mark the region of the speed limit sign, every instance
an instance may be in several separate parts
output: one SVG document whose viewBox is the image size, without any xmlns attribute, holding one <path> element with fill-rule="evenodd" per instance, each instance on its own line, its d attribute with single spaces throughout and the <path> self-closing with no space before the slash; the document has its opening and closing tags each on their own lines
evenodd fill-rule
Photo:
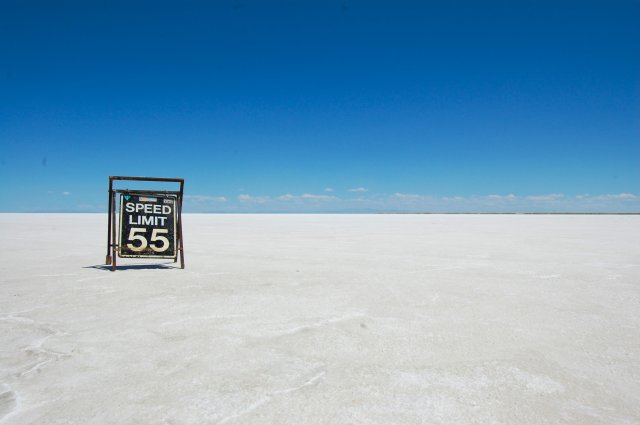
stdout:
<svg viewBox="0 0 640 425">
<path fill-rule="evenodd" d="M 125 176 L 109 176 L 107 220 L 107 254 L 104 263 L 114 271 L 117 267 L 117 258 L 140 258 L 173 259 L 174 264 L 179 261 L 181 270 L 185 268 L 184 239 L 182 221 L 182 212 L 184 189 L 184 178 Z M 156 189 L 122 189 L 115 187 L 115 182 L 148 182 L 155 184 Z M 172 185 L 174 190 L 159 189 L 157 184 Z M 119 227 L 117 223 L 117 198 L 120 194 Z M 163 263 L 162 268 L 168 268 Z M 179 185 L 176 191 L 175 184 Z"/>
<path fill-rule="evenodd" d="M 177 201 L 176 196 L 144 195 L 128 192 L 122 192 L 120 200 L 120 221 L 118 255 L 122 258 L 168 258 L 175 259 L 177 255 L 176 242 L 176 205 Z"/>
</svg>

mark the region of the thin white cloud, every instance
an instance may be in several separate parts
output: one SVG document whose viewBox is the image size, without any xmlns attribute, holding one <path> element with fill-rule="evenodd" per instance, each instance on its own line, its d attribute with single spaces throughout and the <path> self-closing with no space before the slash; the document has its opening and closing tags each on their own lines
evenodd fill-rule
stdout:
<svg viewBox="0 0 640 425">
<path fill-rule="evenodd" d="M 613 201 L 617 200 L 622 201 L 630 201 L 640 199 L 640 196 L 630 193 L 621 193 L 617 194 L 592 195 L 584 194 L 586 195 L 577 195 L 576 199 L 587 201 Z"/>
<path fill-rule="evenodd" d="M 336 199 L 336 197 L 334 196 L 326 195 L 322 195 L 310 194 L 306 193 L 302 195 L 301 196 L 302 199 L 313 200 L 326 201 Z"/>
<path fill-rule="evenodd" d="M 505 200 L 508 201 L 512 201 L 516 200 L 517 197 L 513 194 L 503 195 L 491 194 L 486 197 L 487 199 L 495 201 L 501 201 Z"/>
<path fill-rule="evenodd" d="M 634 200 L 638 198 L 639 197 L 634 194 L 628 193 L 622 193 L 618 194 L 611 194 L 605 195 L 606 200 L 607 199 L 622 200 Z"/>
<path fill-rule="evenodd" d="M 253 203 L 262 204 L 267 202 L 271 199 L 270 198 L 266 196 L 253 196 L 246 194 L 242 194 L 238 196 L 238 200 L 242 202 L 249 203 Z"/>
<path fill-rule="evenodd" d="M 353 188 L 348 190 L 349 192 L 353 192 L 360 193 L 368 192 L 368 189 L 363 187 L 359 187 L 357 188 Z"/>
<path fill-rule="evenodd" d="M 334 190 L 333 188 L 329 187 L 328 187 L 323 190 L 326 192 L 333 192 Z"/>
<path fill-rule="evenodd" d="M 527 196 L 526 199 L 531 201 L 538 202 L 552 202 L 557 201 L 564 198 L 564 194 L 550 194 L 546 195 L 535 195 Z"/>
<path fill-rule="evenodd" d="M 62 194 L 63 196 L 67 196 L 71 195 L 71 192 L 67 191 L 66 191 L 62 192 Z"/>
<path fill-rule="evenodd" d="M 325 201 L 336 200 L 337 198 L 331 195 L 317 194 L 313 194 L 305 193 L 301 195 L 295 195 L 288 193 L 290 194 L 285 194 L 275 198 L 280 201 L 288 202 L 293 201 L 303 201 L 307 200 L 318 201 Z"/>
<path fill-rule="evenodd" d="M 414 200 L 425 199 L 429 199 L 431 198 L 425 195 L 412 194 L 408 194 L 396 192 L 393 195 L 394 198 L 405 200 Z"/>
<path fill-rule="evenodd" d="M 188 200 L 201 203 L 208 202 L 227 202 L 227 198 L 223 196 L 219 196 L 199 195 L 185 195 L 185 200 Z"/>
</svg>

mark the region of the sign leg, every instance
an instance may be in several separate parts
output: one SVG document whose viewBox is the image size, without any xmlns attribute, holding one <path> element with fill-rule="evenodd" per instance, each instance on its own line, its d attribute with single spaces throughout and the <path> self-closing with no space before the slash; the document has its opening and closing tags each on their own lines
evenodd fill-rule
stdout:
<svg viewBox="0 0 640 425">
<path fill-rule="evenodd" d="M 115 210 L 115 194 L 112 194 L 111 201 L 112 208 L 111 213 L 112 222 L 111 220 L 112 250 L 112 271 L 116 271 L 116 259 L 117 255 L 116 248 L 117 243 L 116 242 L 116 233 Z"/>
<path fill-rule="evenodd" d="M 109 178 L 108 204 L 108 212 L 107 216 L 108 222 L 107 248 L 105 264 L 110 265 L 112 261 L 111 255 L 111 243 L 112 245 L 111 236 L 111 222 L 112 218 L 111 216 L 112 212 L 113 188 L 113 182 L 111 178 Z"/>
<path fill-rule="evenodd" d="M 179 233 L 179 248 L 181 263 L 181 269 L 184 269 L 185 265 L 184 264 L 184 256 L 183 239 L 182 218 L 182 196 L 180 196 L 179 205 L 178 225 Z"/>
</svg>

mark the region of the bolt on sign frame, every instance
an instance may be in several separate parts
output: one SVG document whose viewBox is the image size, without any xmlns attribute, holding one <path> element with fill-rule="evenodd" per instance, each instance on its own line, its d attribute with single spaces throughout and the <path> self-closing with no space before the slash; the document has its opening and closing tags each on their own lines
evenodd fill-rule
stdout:
<svg viewBox="0 0 640 425">
<path fill-rule="evenodd" d="M 108 203 L 108 229 L 107 246 L 106 265 L 111 265 L 111 271 L 116 271 L 116 257 L 121 253 L 116 232 L 116 197 L 117 193 L 124 194 L 172 197 L 176 199 L 175 205 L 177 216 L 176 229 L 176 256 L 172 257 L 176 263 L 179 255 L 181 268 L 184 269 L 184 256 L 182 222 L 182 210 L 184 186 L 184 179 L 178 178 L 142 177 L 122 176 L 109 176 Z M 179 191 L 145 190 L 114 189 L 114 181 L 141 181 L 156 182 L 179 183 Z M 122 220 L 122 214 L 119 219 Z"/>
</svg>

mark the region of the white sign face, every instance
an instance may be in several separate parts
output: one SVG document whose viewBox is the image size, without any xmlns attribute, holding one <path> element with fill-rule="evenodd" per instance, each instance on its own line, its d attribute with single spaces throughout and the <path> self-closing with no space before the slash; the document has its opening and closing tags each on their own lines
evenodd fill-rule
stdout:
<svg viewBox="0 0 640 425">
<path fill-rule="evenodd" d="M 143 195 L 132 193 L 122 193 L 120 201 L 120 227 L 118 256 L 124 258 L 170 258 L 175 259 L 177 255 L 176 242 L 176 198 L 172 196 Z"/>
</svg>

